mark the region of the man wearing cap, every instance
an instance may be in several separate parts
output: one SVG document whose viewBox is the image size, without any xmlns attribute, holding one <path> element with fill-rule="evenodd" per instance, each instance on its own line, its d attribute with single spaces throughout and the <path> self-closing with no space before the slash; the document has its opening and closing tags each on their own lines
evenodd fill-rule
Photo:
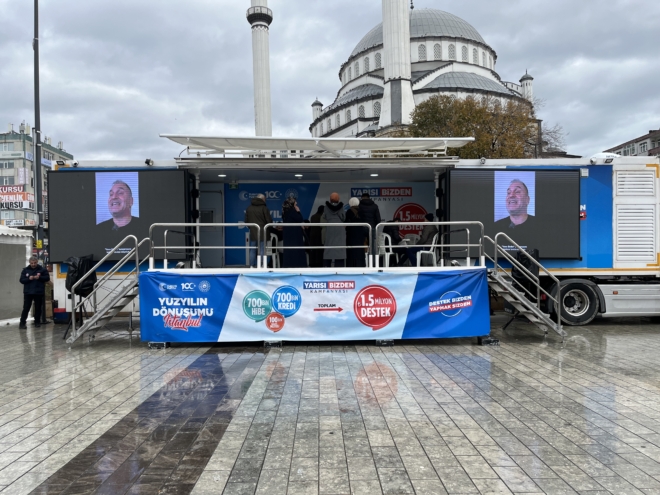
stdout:
<svg viewBox="0 0 660 495">
<path fill-rule="evenodd" d="M 50 279 L 49 273 L 44 267 L 39 265 L 37 257 L 33 256 L 29 260 L 29 265 L 22 270 L 19 281 L 23 284 L 24 300 L 24 305 L 19 324 L 19 329 L 27 329 L 26 321 L 33 302 L 35 305 L 35 327 L 40 327 L 42 308 L 45 291 L 45 285 Z"/>
</svg>

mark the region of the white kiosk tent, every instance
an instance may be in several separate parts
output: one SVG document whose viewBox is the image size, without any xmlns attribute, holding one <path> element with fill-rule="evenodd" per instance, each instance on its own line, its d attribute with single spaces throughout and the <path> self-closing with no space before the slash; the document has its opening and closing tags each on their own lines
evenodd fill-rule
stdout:
<svg viewBox="0 0 660 495">
<path fill-rule="evenodd" d="M 211 312 L 217 315 L 219 308 L 186 308 L 186 332 L 150 334 L 146 340 L 168 342 L 185 334 L 184 341 L 289 340 L 324 340 L 319 333 L 309 332 L 314 319 L 299 324 L 299 335 L 280 331 L 285 322 L 303 319 L 299 301 L 304 298 L 308 313 L 335 310 L 346 313 L 350 304 L 358 320 L 366 327 L 383 315 L 402 317 L 396 331 L 381 331 L 378 338 L 374 332 L 384 327 L 374 323 L 369 332 L 328 333 L 327 340 L 364 339 L 373 334 L 376 340 L 435 337 L 434 333 L 414 334 L 414 328 L 427 326 L 424 322 L 405 321 L 406 314 L 422 314 L 412 309 L 418 298 L 417 291 L 404 294 L 396 311 L 395 288 L 402 284 L 412 292 L 424 277 L 466 276 L 470 271 L 484 276 L 481 293 L 488 284 L 546 333 L 551 329 L 564 336 L 559 317 L 555 321 L 541 310 L 541 293 L 550 299 L 554 296 L 542 288 L 537 277 L 530 273 L 525 276 L 533 282 L 536 300 L 532 301 L 514 287 L 516 283 L 507 271 L 498 266 L 497 257 L 486 267 L 486 250 L 494 251 L 507 263 L 516 263 L 513 255 L 499 246 L 500 240 L 486 237 L 480 222 L 472 222 L 472 239 L 463 244 L 466 256 L 460 265 L 398 268 L 378 266 L 378 257 L 370 256 L 366 268 L 320 268 L 274 269 L 264 267 L 256 270 L 242 267 L 198 268 L 194 262 L 187 268 L 156 269 L 151 254 L 148 271 L 133 270 L 118 281 L 117 276 L 124 264 L 134 261 L 140 268 L 145 261 L 137 258 L 138 245 L 149 243 L 152 252 L 165 246 L 154 246 L 152 239 L 126 238 L 122 245 L 135 247 L 97 282 L 95 291 L 86 300 L 94 307 L 94 314 L 81 328 L 74 328 L 67 342 L 72 343 L 85 332 L 98 330 L 140 295 L 141 333 L 145 341 L 145 318 L 161 314 L 166 327 L 176 332 L 183 314 L 175 308 L 165 308 L 165 302 L 207 302 L 207 298 L 160 298 L 167 287 L 196 287 L 204 292 L 210 290 L 209 277 L 234 277 L 235 290 L 220 296 L 229 306 L 223 308 L 222 332 L 196 340 L 189 331 Z M 124 162 L 80 162 L 79 168 L 151 167 L 187 169 L 194 175 L 197 191 L 196 205 L 198 210 L 206 187 L 252 182 L 269 183 L 302 181 L 366 183 L 376 181 L 394 184 L 409 181 L 427 182 L 436 190 L 439 175 L 460 161 L 448 151 L 471 142 L 474 138 L 385 138 L 381 139 L 321 138 L 290 139 L 261 137 L 251 138 L 164 134 L 160 135 L 185 147 L 185 156 L 166 161 Z M 237 227 L 239 223 L 224 223 L 224 210 L 217 216 L 222 222 L 185 224 L 157 224 L 163 227 L 192 227 L 198 250 L 226 250 L 225 237 L 205 234 L 209 227 Z M 440 313 L 453 322 L 459 321 L 452 316 L 469 313 L 466 308 L 473 303 L 464 296 L 449 298 L 435 293 L 435 301 L 423 301 L 423 312 Z M 326 304 L 321 296 L 309 294 L 310 279 L 329 288 L 337 279 L 343 283 L 348 275 L 351 291 L 364 287 L 352 301 L 333 302 L 331 290 Z M 482 326 L 464 333 L 450 333 L 446 335 L 488 337 L 488 305 L 487 290 L 479 302 Z M 370 301 L 393 301 L 395 307 L 374 309 L 359 307 L 366 302 L 362 291 L 380 287 L 376 296 L 369 294 Z M 292 315 L 284 309 L 276 311 L 275 298 L 282 289 L 289 304 L 298 305 Z M 151 301 L 160 301 L 161 309 L 146 303 L 147 282 L 162 292 L 149 291 Z M 265 326 L 246 326 L 239 317 L 250 313 L 253 322 L 267 321 Z M 275 284 L 272 297 L 256 288 Z M 439 228 L 452 229 L 450 222 L 434 222 Z M 100 304 L 95 297 L 102 292 L 110 295 Z M 470 248 L 479 249 L 480 256 L 470 259 Z M 441 240 L 425 247 L 435 253 Z M 293 282 L 284 282 L 296 279 L 300 287 L 291 289 Z M 507 237 L 501 241 L 510 246 L 513 241 Z M 263 307 L 267 320 L 259 320 Z M 542 266 L 538 265 L 545 275 L 552 277 Z M 357 315 L 361 311 L 366 316 L 364 321 Z M 384 222 L 375 229 L 382 232 Z M 237 298 L 246 291 L 241 303 Z M 457 292 L 447 289 L 446 294 Z"/>
<path fill-rule="evenodd" d="M 21 271 L 27 264 L 32 252 L 32 233 L 28 231 L 4 226 L 0 226 L 0 273 L 0 320 L 19 317 L 23 306 L 23 287 L 18 281 Z"/>
</svg>

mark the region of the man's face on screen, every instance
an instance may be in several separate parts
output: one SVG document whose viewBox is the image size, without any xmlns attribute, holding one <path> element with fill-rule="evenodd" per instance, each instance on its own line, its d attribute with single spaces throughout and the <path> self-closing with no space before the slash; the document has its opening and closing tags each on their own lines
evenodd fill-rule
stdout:
<svg viewBox="0 0 660 495">
<path fill-rule="evenodd" d="M 133 203 L 132 195 L 126 186 L 122 184 L 114 184 L 111 189 L 109 194 L 108 203 L 109 210 L 113 217 L 119 217 L 130 216 Z"/>
<path fill-rule="evenodd" d="M 525 187 L 521 182 L 513 181 L 509 186 L 507 190 L 506 201 L 506 208 L 510 215 L 518 215 L 527 213 L 527 209 L 530 199 Z"/>
</svg>

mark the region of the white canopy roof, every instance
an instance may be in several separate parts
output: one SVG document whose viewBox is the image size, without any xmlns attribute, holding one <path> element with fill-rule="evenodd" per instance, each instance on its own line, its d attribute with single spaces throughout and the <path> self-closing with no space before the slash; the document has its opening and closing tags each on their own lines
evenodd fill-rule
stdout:
<svg viewBox="0 0 660 495">
<path fill-rule="evenodd" d="M 347 151 L 403 151 L 411 153 L 429 150 L 443 150 L 447 148 L 459 148 L 475 140 L 471 137 L 463 138 L 311 138 L 245 137 L 230 137 L 162 134 L 160 136 L 171 140 L 192 150 L 211 150 L 221 153 L 228 151 L 256 151 L 271 152 L 275 150 L 302 150 L 312 152 L 325 152 L 338 156 Z"/>
<path fill-rule="evenodd" d="M 32 237 L 32 232 L 26 230 L 18 229 L 0 225 L 0 236 L 5 236 L 28 237 Z"/>
</svg>

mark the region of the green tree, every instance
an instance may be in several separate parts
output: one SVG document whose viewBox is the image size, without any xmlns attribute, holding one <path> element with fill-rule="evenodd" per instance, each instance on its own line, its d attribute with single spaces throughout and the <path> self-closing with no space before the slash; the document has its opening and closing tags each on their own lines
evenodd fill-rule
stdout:
<svg viewBox="0 0 660 495">
<path fill-rule="evenodd" d="M 498 98 L 486 97 L 478 100 L 472 97 L 457 99 L 444 95 L 436 95 L 418 105 L 412 113 L 412 123 L 407 131 L 414 137 L 475 137 L 474 142 L 456 150 L 458 156 L 465 159 L 474 158 L 524 158 L 534 155 L 529 143 L 538 142 L 538 122 L 535 117 L 533 105 L 523 100 L 509 101 L 503 106 Z"/>
</svg>

